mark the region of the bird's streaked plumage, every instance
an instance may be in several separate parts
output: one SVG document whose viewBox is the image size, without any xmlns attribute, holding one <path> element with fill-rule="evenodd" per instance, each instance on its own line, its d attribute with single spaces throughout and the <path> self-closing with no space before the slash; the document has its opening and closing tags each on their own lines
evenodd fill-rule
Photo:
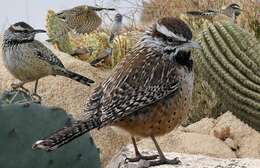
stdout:
<svg viewBox="0 0 260 168">
<path fill-rule="evenodd" d="M 50 75 L 61 75 L 70 78 L 79 82 L 86 85 L 89 85 L 94 82 L 94 81 L 81 75 L 77 74 L 66 69 L 62 63 L 56 55 L 49 49 L 40 42 L 34 38 L 37 33 L 46 32 L 43 30 L 33 28 L 25 22 L 19 22 L 12 25 L 5 31 L 4 35 L 2 48 L 4 65 L 13 76 L 21 81 L 22 85 L 28 82 L 37 81 L 41 78 Z"/>
<path fill-rule="evenodd" d="M 238 4 L 234 3 L 231 4 L 227 6 L 225 6 L 220 9 L 213 10 L 211 9 L 206 10 L 202 11 L 189 11 L 185 13 L 188 15 L 189 15 L 201 17 L 207 19 L 212 19 L 214 17 L 222 14 L 227 16 L 231 18 L 235 22 L 237 17 L 240 15 L 242 10 Z"/>
<path fill-rule="evenodd" d="M 69 127 L 66 127 L 41 140 L 37 141 L 33 146 L 34 149 L 43 149 L 49 151 L 53 150 L 69 142 L 79 136 L 95 128 L 101 128 L 108 125 L 118 126 L 126 130 L 133 136 L 138 135 L 143 137 L 162 135 L 170 131 L 180 124 L 185 117 L 188 111 L 191 97 L 193 82 L 192 68 L 193 64 L 191 56 L 190 48 L 201 48 L 197 43 L 191 41 L 192 33 L 188 26 L 182 20 L 172 17 L 166 17 L 159 20 L 148 30 L 144 34 L 137 44 L 117 66 L 112 74 L 103 82 L 98 86 L 90 96 L 83 111 L 81 112 L 80 121 Z M 160 154 L 161 160 L 160 164 L 171 163 L 164 156 Z"/>
<path fill-rule="evenodd" d="M 102 19 L 98 16 L 97 11 L 106 10 L 116 10 L 113 8 L 102 8 L 85 5 L 79 5 L 81 6 L 77 6 L 70 9 L 64 10 L 56 14 L 57 17 L 63 20 L 70 29 L 74 30 L 78 33 L 82 34 L 87 33 L 89 33 L 95 30 L 101 25 Z"/>
</svg>

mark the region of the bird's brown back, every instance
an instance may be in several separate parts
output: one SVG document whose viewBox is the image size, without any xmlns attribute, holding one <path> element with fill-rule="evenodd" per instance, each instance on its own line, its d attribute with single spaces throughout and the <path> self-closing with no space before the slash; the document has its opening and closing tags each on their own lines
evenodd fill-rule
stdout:
<svg viewBox="0 0 260 168">
<path fill-rule="evenodd" d="M 179 82 L 176 76 L 176 64 L 163 57 L 161 53 L 151 48 L 143 47 L 139 47 L 132 50 L 125 58 L 115 69 L 112 75 L 99 86 L 90 97 L 82 114 L 82 120 L 95 117 L 100 119 L 103 126 L 114 121 L 119 120 L 124 117 L 130 115 L 137 110 L 145 107 L 159 101 L 165 97 L 176 92 L 179 87 Z"/>
</svg>

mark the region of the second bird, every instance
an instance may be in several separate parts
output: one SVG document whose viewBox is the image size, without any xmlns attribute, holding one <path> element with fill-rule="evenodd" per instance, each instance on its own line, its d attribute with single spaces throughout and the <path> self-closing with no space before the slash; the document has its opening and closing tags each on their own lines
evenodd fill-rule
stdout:
<svg viewBox="0 0 260 168">
<path fill-rule="evenodd" d="M 238 4 L 234 3 L 231 4 L 227 6 L 222 7 L 222 9 L 217 10 L 213 10 L 209 9 L 204 11 L 190 11 L 186 12 L 186 14 L 196 16 L 202 17 L 206 19 L 213 19 L 213 17 L 214 17 L 221 14 L 226 15 L 228 17 L 232 18 L 233 22 L 236 22 L 237 17 L 241 14 L 241 11 L 243 11 Z"/>
<path fill-rule="evenodd" d="M 56 14 L 56 16 L 63 20 L 67 25 L 69 28 L 74 30 L 78 33 L 82 34 L 87 33 L 89 33 L 97 29 L 101 24 L 102 20 L 98 15 L 96 12 L 98 11 L 107 10 L 116 10 L 113 8 L 102 8 L 84 5 L 82 5 L 70 9 L 64 10 Z"/>
<path fill-rule="evenodd" d="M 18 88 L 22 87 L 26 82 L 36 81 L 34 92 L 35 96 L 36 94 L 38 81 L 39 79 L 49 75 L 59 75 L 64 76 L 88 86 L 92 83 L 94 83 L 94 81 L 88 78 L 68 70 L 64 66 L 57 56 L 49 49 L 40 42 L 34 38 L 37 33 L 43 33 L 46 31 L 38 29 L 35 29 L 26 23 L 22 22 L 19 22 L 12 25 L 5 31 L 4 35 L 2 48 L 3 54 L 3 61 L 5 66 L 8 70 L 13 76 L 21 81 L 20 83 L 13 85 L 13 88 Z"/>
<path fill-rule="evenodd" d="M 111 34 L 109 40 L 110 44 L 112 42 L 116 35 L 118 35 L 122 28 L 122 24 L 123 16 L 119 13 L 118 12 L 115 16 L 111 29 Z"/>
</svg>

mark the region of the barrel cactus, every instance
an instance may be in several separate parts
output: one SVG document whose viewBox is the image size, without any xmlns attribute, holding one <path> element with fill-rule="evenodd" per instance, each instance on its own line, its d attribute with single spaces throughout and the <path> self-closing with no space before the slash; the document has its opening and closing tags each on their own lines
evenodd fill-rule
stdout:
<svg viewBox="0 0 260 168">
<path fill-rule="evenodd" d="M 95 31 L 88 34 L 78 34 L 73 31 L 67 28 L 62 20 L 55 16 L 55 12 L 53 10 L 49 10 L 47 15 L 46 22 L 46 26 L 48 34 L 50 40 L 60 51 L 65 52 L 78 58 L 84 61 L 91 62 L 99 56 L 102 52 L 108 48 L 113 48 L 112 56 L 107 59 L 104 63 L 105 66 L 110 67 L 114 67 L 125 55 L 136 41 L 136 32 L 132 32 L 121 35 L 115 38 L 113 44 L 109 44 L 108 40 L 110 35 L 106 30 Z M 90 51 L 82 54 L 76 51 Z"/>
<path fill-rule="evenodd" d="M 139 39 L 140 33 L 140 32 L 133 31 L 125 34 L 123 34 L 115 38 L 112 46 L 113 50 L 112 55 L 112 67 L 113 67 L 118 64 L 121 60 L 121 59 L 125 57 L 126 55 L 134 45 L 137 41 Z"/>
<path fill-rule="evenodd" d="M 197 53 L 198 55 L 194 57 L 197 69 L 196 71 L 202 73 L 202 78 L 207 81 L 221 103 L 223 108 L 220 110 L 230 110 L 243 121 L 247 123 L 260 132 L 260 44 L 254 36 L 243 29 L 229 22 L 216 22 L 214 23 L 210 23 L 198 37 L 198 41 L 202 47 L 202 50 Z"/>
<path fill-rule="evenodd" d="M 69 54 L 71 54 L 73 53 L 73 49 L 71 44 L 69 40 L 69 36 L 68 33 L 69 29 L 68 29 L 63 21 L 55 16 L 55 12 L 51 10 L 49 10 L 47 14 L 46 21 L 46 28 L 49 39 L 58 49 Z"/>
<path fill-rule="evenodd" d="M 49 153 L 42 151 L 34 151 L 31 147 L 34 142 L 54 131 L 64 126 L 65 123 L 70 124 L 68 119 L 70 118 L 62 109 L 46 107 L 38 104 L 30 104 L 28 107 L 16 102 L 24 98 L 30 101 L 30 97 L 26 96 L 22 93 L 19 92 L 12 104 L 7 103 L 12 99 L 16 92 L 6 92 L 8 93 L 1 94 L 0 105 L 0 138 L 1 136 L 0 145 L 0 168 L 15 168 L 13 167 L 25 168 L 31 167 L 44 168 L 48 167 L 53 168 L 84 168 L 89 167 L 98 168 L 100 167 L 99 152 L 89 135 L 85 135 L 77 140 L 72 142 L 59 150 Z"/>
</svg>

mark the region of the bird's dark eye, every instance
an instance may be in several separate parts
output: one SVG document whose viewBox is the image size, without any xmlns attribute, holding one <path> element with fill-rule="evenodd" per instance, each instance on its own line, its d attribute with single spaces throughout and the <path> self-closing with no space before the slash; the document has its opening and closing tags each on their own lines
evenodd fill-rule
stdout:
<svg viewBox="0 0 260 168">
<path fill-rule="evenodd" d="M 171 38 L 167 38 L 167 42 L 169 43 L 173 43 L 173 39 Z"/>
</svg>

